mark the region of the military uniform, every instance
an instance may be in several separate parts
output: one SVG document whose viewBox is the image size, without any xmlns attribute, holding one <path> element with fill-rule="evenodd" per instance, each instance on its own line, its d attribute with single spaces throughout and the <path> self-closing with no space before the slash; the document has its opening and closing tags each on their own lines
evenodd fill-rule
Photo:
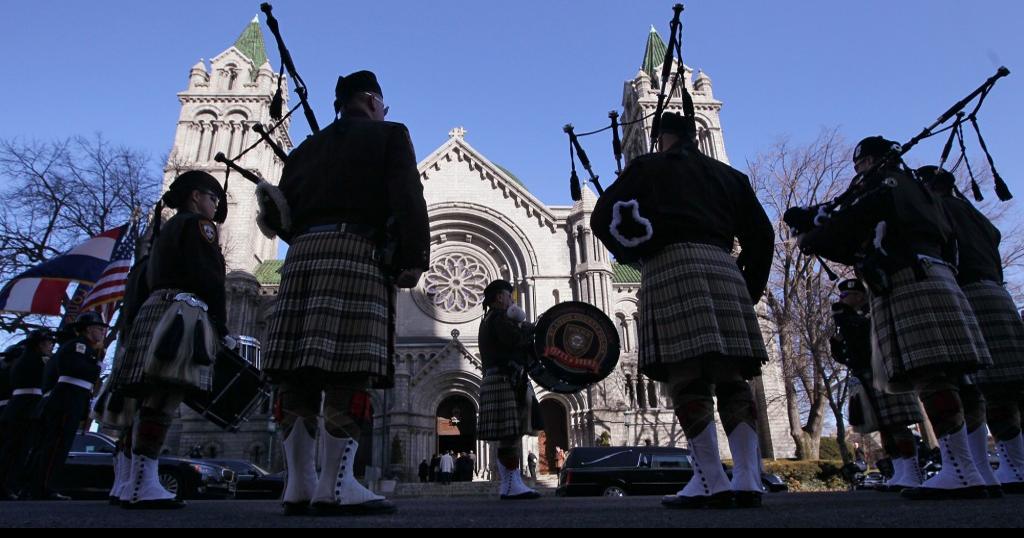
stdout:
<svg viewBox="0 0 1024 538">
<path fill-rule="evenodd" d="M 81 337 L 64 342 L 49 363 L 56 364 L 57 380 L 42 408 L 41 427 L 41 439 L 32 455 L 30 493 L 34 499 L 48 499 L 55 495 L 52 488 L 55 479 L 60 476 L 66 459 L 74 441 L 77 430 L 87 416 L 94 389 L 99 379 L 102 357 L 85 338 Z"/>
<path fill-rule="evenodd" d="M 0 494 L 20 489 L 24 476 L 25 466 L 38 430 L 39 405 L 43 397 L 43 381 L 46 358 L 38 351 L 38 342 L 30 339 L 25 345 L 23 352 L 10 368 L 10 383 L 12 394 L 4 411 L 3 419 L 7 424 L 9 435 L 0 453 Z"/>
<path fill-rule="evenodd" d="M 669 383 L 679 419 L 694 455 L 695 478 L 678 495 L 665 498 L 665 506 L 686 508 L 731 505 L 735 497 L 741 506 L 761 505 L 760 459 L 753 395 L 746 381 L 758 375 L 768 356 L 754 307 L 764 292 L 770 270 L 774 244 L 774 229 L 747 179 L 741 172 L 701 154 L 694 141 L 694 119 L 666 113 L 661 122 L 664 131 L 681 137 L 678 143 L 660 153 L 635 158 L 599 200 L 591 219 L 591 229 L 620 262 L 641 260 L 640 319 L 639 370 L 652 379 Z M 714 417 L 714 395 L 737 463 L 732 483 L 721 469 Z M 736 240 L 742 249 L 737 259 L 731 255 Z"/>
<path fill-rule="evenodd" d="M 393 512 L 394 506 L 360 485 L 351 470 L 358 447 L 358 430 L 368 419 L 368 387 L 388 388 L 393 384 L 393 366 L 396 288 L 391 279 L 407 270 L 426 270 L 429 257 L 429 225 L 413 146 L 405 125 L 384 121 L 383 93 L 373 73 L 361 71 L 339 79 L 336 89 L 338 120 L 306 140 L 288 156 L 279 187 L 291 215 L 290 247 L 281 272 L 281 286 L 269 323 L 264 351 L 264 369 L 279 387 L 288 478 L 283 499 L 286 514 L 303 513 L 311 506 L 321 514 Z M 323 464 L 319 481 L 312 460 L 318 430 Z M 313 423 L 322 406 L 325 414 L 321 423 Z"/>
</svg>

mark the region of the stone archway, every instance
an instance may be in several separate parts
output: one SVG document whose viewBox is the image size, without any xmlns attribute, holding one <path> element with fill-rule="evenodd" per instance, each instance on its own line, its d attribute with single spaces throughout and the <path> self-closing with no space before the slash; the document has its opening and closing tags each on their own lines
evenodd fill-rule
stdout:
<svg viewBox="0 0 1024 538">
<path fill-rule="evenodd" d="M 568 415 L 568 411 L 562 402 L 556 399 L 550 398 L 542 400 L 540 405 L 545 428 L 538 437 L 538 447 L 539 455 L 538 474 L 554 474 L 556 470 L 556 446 L 567 452 L 570 447 Z"/>
<path fill-rule="evenodd" d="M 461 452 L 468 452 L 476 450 L 477 434 L 477 412 L 475 404 L 466 396 L 459 394 L 452 394 L 447 397 L 438 405 L 436 414 L 437 422 L 437 453 L 440 454 L 451 451 L 457 454 Z"/>
</svg>

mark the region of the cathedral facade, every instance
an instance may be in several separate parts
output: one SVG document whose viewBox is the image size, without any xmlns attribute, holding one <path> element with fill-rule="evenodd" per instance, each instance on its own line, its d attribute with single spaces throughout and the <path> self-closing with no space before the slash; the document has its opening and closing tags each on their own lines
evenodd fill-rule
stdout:
<svg viewBox="0 0 1024 538">
<path fill-rule="evenodd" d="M 547 205 L 537 199 L 509 169 L 493 162 L 467 141 L 467 130 L 458 127 L 418 165 L 431 220 L 431 264 L 417 288 L 399 293 L 395 389 L 373 393 L 374 427 L 364 435 L 364 465 L 412 479 L 419 462 L 445 450 L 475 452 L 480 476 L 487 476 L 493 449 L 475 436 L 482 373 L 477 338 L 483 290 L 490 279 L 503 278 L 516 284 L 518 301 L 532 320 L 562 301 L 583 301 L 597 306 L 611 318 L 619 330 L 622 352 L 617 369 L 605 381 L 574 395 L 555 394 L 536 387 L 547 429 L 539 438 L 525 438 L 525 450 L 540 455 L 541 472 L 553 465 L 555 447 L 567 448 L 597 444 L 686 446 L 664 386 L 647 379 L 637 371 L 639 274 L 634 268 L 616 263 L 588 227 L 596 196 L 585 187 L 583 199 L 572 205 Z M 269 123 L 269 101 L 280 84 L 267 59 L 259 24 L 254 21 L 231 48 L 212 59 L 208 69 L 203 61 L 192 68 L 187 89 L 178 95 L 183 107 L 166 175 L 168 183 L 179 169 L 199 167 L 223 178 L 224 169 L 211 159 L 219 150 L 233 157 L 257 140 L 251 129 L 256 122 Z M 230 219 L 222 228 L 222 243 L 228 263 L 228 327 L 242 337 L 255 363 L 280 280 L 277 242 L 262 237 L 253 220 L 257 208 L 252 185 L 233 176 L 229 191 Z M 281 468 L 281 453 L 267 405 L 260 409 L 238 433 L 225 433 L 185 408 L 168 444 L 180 454 L 200 445 L 207 455 L 251 461 L 272 468 Z M 762 450 L 766 457 L 792 457 L 795 449 L 788 430 L 780 370 L 770 363 L 763 377 L 752 382 L 761 404 Z M 639 73 L 624 83 L 622 119 L 624 123 L 649 115 L 656 105 L 664 42 L 652 27 Z M 695 99 L 702 152 L 728 163 L 719 115 L 722 104 L 713 97 L 710 77 L 687 70 L 684 83 Z M 275 184 L 284 164 L 263 144 L 247 154 L 239 163 Z M 622 135 L 627 158 L 645 153 L 650 121 L 633 123 Z M 285 124 L 275 138 L 286 150 L 292 147 Z M 670 109 L 679 108 L 679 94 L 670 103 Z"/>
</svg>

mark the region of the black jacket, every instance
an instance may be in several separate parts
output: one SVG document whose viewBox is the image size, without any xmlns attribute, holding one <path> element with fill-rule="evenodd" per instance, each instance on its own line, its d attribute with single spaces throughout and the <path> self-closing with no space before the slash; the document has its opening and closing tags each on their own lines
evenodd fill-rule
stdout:
<svg viewBox="0 0 1024 538">
<path fill-rule="evenodd" d="M 37 351 L 27 348 L 10 369 L 10 383 L 12 391 L 19 389 L 43 389 L 43 376 L 45 365 L 43 358 Z M 4 413 L 4 419 L 9 421 L 31 419 L 37 411 L 37 405 L 42 398 L 41 395 L 21 395 L 19 396 L 12 396 Z"/>
<path fill-rule="evenodd" d="M 208 305 L 210 319 L 221 336 L 228 334 L 226 323 L 225 275 L 226 271 L 225 261 L 220 247 L 217 226 L 212 222 L 197 214 L 186 211 L 180 211 L 163 226 L 152 251 L 148 268 L 150 288 L 154 290 L 178 290 L 196 295 Z"/>
<path fill-rule="evenodd" d="M 529 349 L 533 342 L 533 326 L 527 323 L 519 325 L 507 317 L 506 313 L 498 309 L 491 309 L 485 315 L 481 323 L 478 337 L 482 366 L 485 371 L 491 368 L 525 367 L 528 360 Z"/>
<path fill-rule="evenodd" d="M 855 201 L 835 212 L 824 225 L 804 235 L 801 240 L 801 247 L 808 253 L 818 254 L 831 260 L 852 266 L 860 254 L 869 249 L 876 237 L 876 230 L 880 222 L 885 222 L 885 231 L 881 246 L 888 255 L 885 268 L 891 272 L 914 265 L 918 254 L 951 261 L 955 258 L 955 245 L 951 226 L 940 201 L 924 185 L 897 169 L 879 170 L 873 177 L 866 179 L 863 193 Z"/>
<path fill-rule="evenodd" d="M 653 256 L 667 245 L 683 242 L 710 244 L 731 252 L 737 239 L 742 250 L 737 263 L 745 278 L 752 300 L 756 303 L 763 294 L 770 273 L 774 244 L 774 229 L 745 175 L 723 163 L 702 154 L 691 144 L 680 143 L 667 152 L 646 155 L 634 159 L 598 201 L 591 219 L 592 231 L 621 263 L 625 263 Z M 615 202 L 638 201 L 640 215 L 652 222 L 653 238 L 645 244 L 633 249 L 623 246 L 610 232 Z"/>
<path fill-rule="evenodd" d="M 835 303 L 832 308 L 833 316 L 837 331 L 830 341 L 833 356 L 837 362 L 847 365 L 856 376 L 861 377 L 865 372 L 870 373 L 871 367 L 871 319 L 865 312 L 859 311 L 843 303 Z"/>
<path fill-rule="evenodd" d="M 1001 233 L 989 220 L 968 201 L 950 195 L 940 198 L 951 223 L 957 240 L 959 257 L 958 270 L 958 280 L 961 285 L 987 280 L 1003 283 L 1004 277 L 999 247 L 1001 240 Z"/>
<path fill-rule="evenodd" d="M 382 238 L 392 218 L 391 231 L 396 236 L 398 247 L 393 265 L 401 269 L 426 269 L 429 261 L 429 227 L 425 202 L 414 150 L 407 128 L 399 123 L 379 121 L 348 114 L 306 140 L 290 154 L 279 187 L 289 203 L 295 233 L 300 233 L 312 226 L 343 223 L 366 225 L 376 230 Z"/>
</svg>

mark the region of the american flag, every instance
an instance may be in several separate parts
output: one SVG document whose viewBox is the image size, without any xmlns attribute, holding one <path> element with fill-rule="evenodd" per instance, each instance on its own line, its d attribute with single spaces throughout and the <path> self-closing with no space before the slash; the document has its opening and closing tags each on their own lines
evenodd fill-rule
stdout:
<svg viewBox="0 0 1024 538">
<path fill-rule="evenodd" d="M 93 310 L 100 312 L 106 322 L 110 322 L 119 302 L 123 299 L 125 293 L 128 274 L 131 268 L 138 234 L 138 228 L 136 224 L 132 224 L 128 233 L 120 237 L 113 251 L 110 262 L 83 302 L 80 310 L 83 312 Z"/>
</svg>

